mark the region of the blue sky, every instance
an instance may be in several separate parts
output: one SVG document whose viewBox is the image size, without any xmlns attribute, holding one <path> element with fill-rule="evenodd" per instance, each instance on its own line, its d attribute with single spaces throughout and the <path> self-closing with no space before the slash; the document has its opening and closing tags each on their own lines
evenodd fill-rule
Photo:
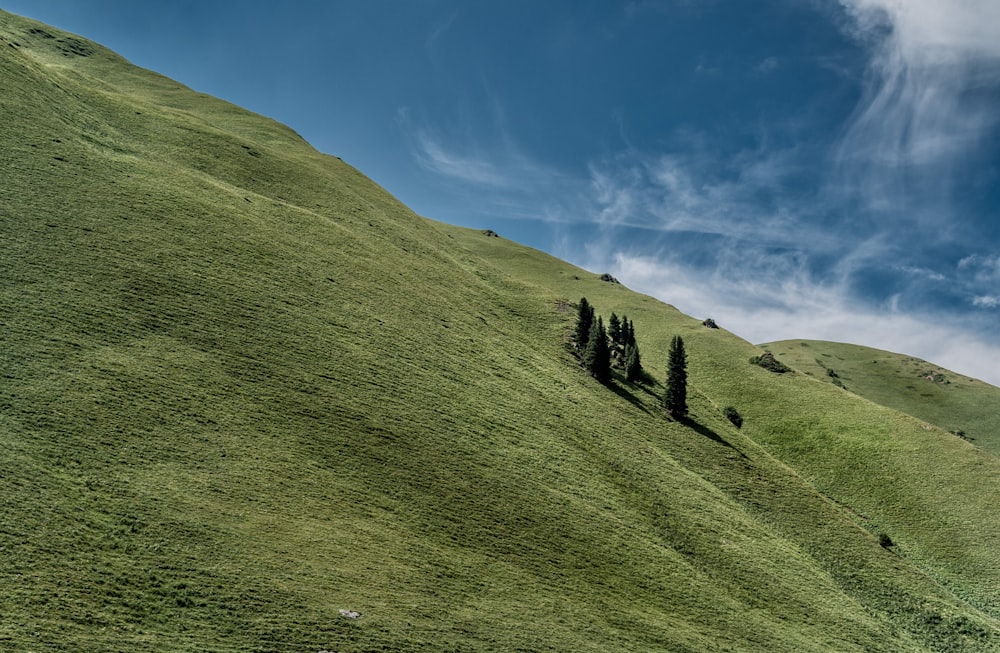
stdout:
<svg viewBox="0 0 1000 653">
<path fill-rule="evenodd" d="M 428 0 L 424 1 L 0 0 L 0 6 L 98 41 L 147 68 L 286 123 L 321 150 L 344 158 L 422 215 L 456 224 L 491 229 L 649 293 L 696 317 L 713 317 L 722 326 L 754 342 L 800 337 L 852 342 L 909 353 L 1000 386 L 1000 3 L 994 0 L 639 0 L 633 2 Z"/>
</svg>

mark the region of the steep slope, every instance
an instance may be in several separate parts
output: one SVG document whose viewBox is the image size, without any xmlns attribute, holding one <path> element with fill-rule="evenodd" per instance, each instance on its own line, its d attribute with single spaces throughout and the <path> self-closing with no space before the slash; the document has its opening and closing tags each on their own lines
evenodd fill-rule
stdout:
<svg viewBox="0 0 1000 653">
<path fill-rule="evenodd" d="M 996 486 L 998 463 L 964 442 L 922 429 L 920 423 L 801 376 L 779 378 L 746 363 L 755 348 L 661 304 L 512 242 L 420 219 L 348 165 L 317 152 L 283 126 L 133 67 L 100 45 L 0 12 L 0 193 L 0 365 L 0 646 L 5 650 L 317 651 L 442 650 L 896 651 L 1000 649 L 996 586 L 997 509 L 981 489 Z M 599 386 L 578 367 L 566 343 L 579 296 L 634 319 L 649 371 L 658 372 L 670 334 L 681 333 L 690 344 L 693 423 L 670 422 L 657 409 L 658 384 Z M 916 462 L 859 488 L 858 457 L 869 466 L 908 461 L 917 446 Z M 747 418 L 738 432 L 718 412 L 729 403 Z M 879 528 L 900 541 L 896 552 L 878 546 Z M 932 489 L 920 484 L 929 459 L 938 463 Z"/>
<path fill-rule="evenodd" d="M 647 339 L 640 342 L 648 361 L 651 351 L 660 355 L 655 364 L 662 370 L 669 341 L 673 333 L 683 334 L 691 360 L 689 374 L 694 390 L 710 404 L 706 411 L 719 413 L 726 406 L 736 407 L 744 419 L 742 432 L 792 468 L 814 488 L 852 515 L 856 523 L 874 534 L 887 534 L 896 544 L 892 550 L 918 565 L 920 570 L 996 617 L 1000 608 L 1000 560 L 996 554 L 1000 540 L 1000 521 L 995 504 L 1000 481 L 998 458 L 940 428 L 874 404 L 831 384 L 800 373 L 774 374 L 748 362 L 762 350 L 690 318 L 681 324 L 665 318 L 658 303 L 650 298 L 638 299 L 619 284 L 598 282 L 598 289 L 584 293 L 593 303 L 634 319 Z M 572 296 L 580 281 L 598 278 L 556 261 L 544 261 L 528 249 L 505 246 L 495 240 L 477 245 L 479 253 L 525 281 L 544 279 L 547 286 Z M 826 553 L 838 564 L 836 546 Z"/>
<path fill-rule="evenodd" d="M 806 374 L 830 381 L 879 404 L 907 413 L 967 439 L 995 455 L 1000 455 L 1000 389 L 976 379 L 967 377 L 914 357 L 851 344 L 801 340 L 792 340 L 761 345 Z"/>
</svg>

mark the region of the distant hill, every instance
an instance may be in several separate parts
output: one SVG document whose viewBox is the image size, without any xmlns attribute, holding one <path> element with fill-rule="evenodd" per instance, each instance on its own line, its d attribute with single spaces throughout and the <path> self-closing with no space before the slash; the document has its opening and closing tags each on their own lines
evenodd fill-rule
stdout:
<svg viewBox="0 0 1000 653">
<path fill-rule="evenodd" d="M 315 150 L 286 127 L 142 69 L 88 40 L 0 11 L 0 649 L 7 651 L 1000 651 L 1000 460 L 973 441 L 795 371 L 778 375 L 750 362 L 761 349 L 647 296 L 504 238 L 420 218 L 348 164 Z M 607 320 L 612 311 L 633 321 L 648 377 L 641 383 L 598 383 L 581 368 L 569 342 L 582 296 Z M 668 343 L 683 335 L 688 356 L 690 422 L 671 421 L 659 407 Z M 722 413 L 729 406 L 744 418 L 738 429 Z"/>
<path fill-rule="evenodd" d="M 877 403 L 906 413 L 933 424 L 943 430 L 962 437 L 996 455 L 1000 455 L 1000 389 L 984 382 L 956 373 L 915 357 L 849 344 L 803 340 L 791 340 L 761 345 L 806 374 L 838 385 Z"/>
</svg>

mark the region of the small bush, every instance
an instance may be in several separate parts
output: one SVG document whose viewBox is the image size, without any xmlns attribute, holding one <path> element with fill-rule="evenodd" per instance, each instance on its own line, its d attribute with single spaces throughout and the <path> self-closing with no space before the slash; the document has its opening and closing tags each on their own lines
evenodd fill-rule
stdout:
<svg viewBox="0 0 1000 653">
<path fill-rule="evenodd" d="M 707 318 L 702 322 L 703 326 L 714 329 L 718 329 L 719 328 L 716 322 L 711 318 Z"/>
<path fill-rule="evenodd" d="M 619 283 L 617 279 L 608 273 L 603 273 L 600 277 L 601 280 L 607 282 L 617 284 Z"/>
<path fill-rule="evenodd" d="M 723 411 L 724 416 L 737 428 L 741 428 L 743 421 L 741 416 L 735 408 L 731 406 L 727 406 Z"/>
<path fill-rule="evenodd" d="M 750 362 L 770 371 L 777 373 L 783 373 L 790 372 L 791 369 L 776 359 L 771 352 L 765 352 L 764 354 L 750 358 Z"/>
<path fill-rule="evenodd" d="M 878 537 L 880 547 L 887 548 L 887 549 L 895 545 L 894 544 L 890 537 L 885 533 L 880 533 Z"/>
</svg>

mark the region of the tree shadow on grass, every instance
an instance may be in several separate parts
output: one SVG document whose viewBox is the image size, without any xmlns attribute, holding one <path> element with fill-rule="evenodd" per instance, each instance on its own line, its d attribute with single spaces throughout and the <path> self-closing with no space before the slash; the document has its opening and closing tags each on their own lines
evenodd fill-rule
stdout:
<svg viewBox="0 0 1000 653">
<path fill-rule="evenodd" d="M 626 400 L 635 407 L 648 414 L 649 414 L 649 411 L 636 395 L 631 392 L 624 383 L 614 379 L 605 384 L 607 387 L 620 397 Z"/>
<path fill-rule="evenodd" d="M 648 394 L 656 396 L 654 390 L 652 389 L 661 385 L 657 379 L 652 376 L 649 372 L 642 368 L 639 373 L 639 378 L 633 383 L 636 385 Z"/>
<path fill-rule="evenodd" d="M 677 421 L 691 428 L 701 435 L 711 440 L 731 449 L 736 452 L 745 459 L 749 459 L 743 452 L 736 448 L 712 429 L 695 421 L 689 417 L 687 417 Z"/>
<path fill-rule="evenodd" d="M 639 378 L 631 382 L 626 381 L 623 374 L 615 373 L 614 378 L 622 387 L 622 392 L 632 394 L 629 389 L 635 389 L 644 393 L 650 397 L 658 400 L 662 394 L 653 389 L 660 385 L 647 371 L 641 370 Z M 635 399 L 634 394 L 631 399 Z M 646 409 L 645 412 L 650 413 Z"/>
</svg>

